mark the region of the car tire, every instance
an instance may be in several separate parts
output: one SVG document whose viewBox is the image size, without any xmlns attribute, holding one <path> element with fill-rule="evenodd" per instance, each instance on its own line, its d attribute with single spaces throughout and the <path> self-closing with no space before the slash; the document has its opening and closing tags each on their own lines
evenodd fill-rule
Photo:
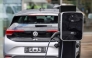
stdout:
<svg viewBox="0 0 92 58">
<path fill-rule="evenodd" d="M 79 52 L 76 58 L 81 58 L 81 42 L 80 40 L 79 47 Z"/>
</svg>

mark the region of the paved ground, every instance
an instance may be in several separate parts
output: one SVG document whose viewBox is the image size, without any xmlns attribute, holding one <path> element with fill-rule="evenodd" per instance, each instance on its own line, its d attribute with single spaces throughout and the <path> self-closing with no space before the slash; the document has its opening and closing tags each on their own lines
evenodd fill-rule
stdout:
<svg viewBox="0 0 92 58">
<path fill-rule="evenodd" d="M 83 40 L 82 39 L 82 43 L 81 46 L 82 44 L 81 53 L 81 58 L 92 58 L 92 33 L 84 33 Z M 2 46 L 3 40 L 1 37 L 0 42 L 0 58 L 3 58 L 3 52 L 2 54 L 3 49 L 2 51 L 3 47 L 2 49 L 3 44 Z"/>
<path fill-rule="evenodd" d="M 92 58 L 92 33 L 85 33 L 83 38 L 81 46 L 82 46 L 81 51 L 81 58 Z"/>
</svg>

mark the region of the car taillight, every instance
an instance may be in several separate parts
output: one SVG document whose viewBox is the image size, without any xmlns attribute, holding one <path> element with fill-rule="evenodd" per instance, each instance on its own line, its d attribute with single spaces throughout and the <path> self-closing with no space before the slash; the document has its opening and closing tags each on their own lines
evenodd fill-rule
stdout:
<svg viewBox="0 0 92 58">
<path fill-rule="evenodd" d="M 6 35 L 11 35 L 15 32 L 24 32 L 24 30 L 6 30 Z"/>
<path fill-rule="evenodd" d="M 47 30 L 47 32 L 57 32 L 59 30 Z"/>
<path fill-rule="evenodd" d="M 5 58 L 12 58 L 12 56 L 6 55 L 5 54 Z"/>
</svg>

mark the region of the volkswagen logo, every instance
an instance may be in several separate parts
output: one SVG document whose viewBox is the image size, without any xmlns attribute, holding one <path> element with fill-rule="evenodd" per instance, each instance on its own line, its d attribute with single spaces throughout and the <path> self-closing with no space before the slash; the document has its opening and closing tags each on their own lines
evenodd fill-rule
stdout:
<svg viewBox="0 0 92 58">
<path fill-rule="evenodd" d="M 33 34 L 33 36 L 36 36 L 34 37 L 38 36 L 38 32 L 34 31 Z"/>
</svg>

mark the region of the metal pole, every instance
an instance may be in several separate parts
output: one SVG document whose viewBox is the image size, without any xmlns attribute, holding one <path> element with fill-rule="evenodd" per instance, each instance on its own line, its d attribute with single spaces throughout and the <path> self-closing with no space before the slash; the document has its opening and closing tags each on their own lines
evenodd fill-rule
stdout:
<svg viewBox="0 0 92 58">
<path fill-rule="evenodd" d="M 62 4 L 62 0 L 60 0 L 60 6 Z"/>
<path fill-rule="evenodd" d="M 63 45 L 62 43 L 63 47 L 61 51 L 62 51 L 61 55 L 62 53 L 62 57 L 59 58 L 76 58 L 76 41 L 63 41 Z"/>
<path fill-rule="evenodd" d="M 79 7 L 80 3 L 80 0 L 76 0 L 76 5 L 79 9 L 80 5 Z"/>
<path fill-rule="evenodd" d="M 22 11 L 24 8 L 24 0 L 21 0 L 22 4 Z"/>
</svg>

